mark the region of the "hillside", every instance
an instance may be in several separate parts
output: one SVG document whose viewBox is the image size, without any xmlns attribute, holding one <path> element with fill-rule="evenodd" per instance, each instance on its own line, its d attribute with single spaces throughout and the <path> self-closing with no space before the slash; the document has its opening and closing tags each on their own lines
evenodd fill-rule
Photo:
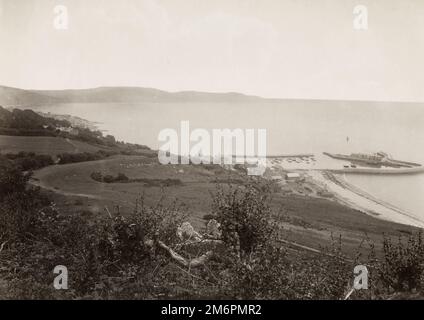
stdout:
<svg viewBox="0 0 424 320">
<path fill-rule="evenodd" d="M 46 117 L 39 114 L 30 109 L 22 110 L 18 109 L 14 109 L 10 111 L 0 106 L 0 127 L 4 128 L 27 129 L 43 129 L 43 126 L 57 126 L 70 127 L 70 123 L 68 121 L 55 119 L 51 117 Z"/>
<path fill-rule="evenodd" d="M 41 136 L 14 136 L 0 135 L 0 154 L 8 154 L 6 153 L 16 154 L 20 152 L 33 152 L 37 154 L 42 154 L 54 156 L 63 153 L 79 153 L 86 152 L 93 153 L 99 150 L 113 150 L 110 147 L 92 144 L 76 140 L 66 139 L 61 137 Z"/>
<path fill-rule="evenodd" d="M 42 154 L 56 155 L 60 153 L 71 153 L 94 152 L 101 150 L 105 150 L 126 153 L 130 153 L 144 152 L 150 149 L 145 146 L 116 141 L 114 137 L 110 135 L 103 136 L 102 132 L 91 128 L 88 121 L 80 118 L 74 118 L 67 116 L 45 116 L 28 109 L 23 110 L 19 109 L 8 110 L 0 106 L 0 153 L 8 153 L 31 152 Z"/>
</svg>

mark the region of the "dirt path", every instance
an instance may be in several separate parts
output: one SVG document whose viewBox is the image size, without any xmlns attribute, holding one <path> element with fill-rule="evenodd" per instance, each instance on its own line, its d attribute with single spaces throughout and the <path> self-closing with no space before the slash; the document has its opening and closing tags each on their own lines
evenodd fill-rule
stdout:
<svg viewBox="0 0 424 320">
<path fill-rule="evenodd" d="M 67 138 L 66 137 L 66 141 L 70 144 L 75 148 L 75 152 L 77 153 L 81 152 L 80 151 L 78 147 L 71 139 Z"/>
</svg>

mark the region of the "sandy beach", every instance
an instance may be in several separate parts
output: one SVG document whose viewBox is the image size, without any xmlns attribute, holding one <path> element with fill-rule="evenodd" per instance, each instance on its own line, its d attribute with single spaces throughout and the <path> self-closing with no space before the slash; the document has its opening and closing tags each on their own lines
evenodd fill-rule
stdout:
<svg viewBox="0 0 424 320">
<path fill-rule="evenodd" d="M 288 172 L 299 172 L 302 178 L 301 181 L 289 183 L 282 183 L 285 190 L 290 190 L 293 194 L 304 195 L 315 197 L 321 197 L 325 194 L 325 198 L 334 200 L 342 204 L 377 218 L 393 222 L 424 228 L 424 221 L 414 214 L 399 208 L 387 202 L 377 198 L 356 186 L 350 183 L 345 179 L 343 170 L 335 170 L 340 167 L 340 163 L 326 159 L 321 156 L 307 158 L 293 157 L 292 161 L 287 161 L 286 158 L 274 159 L 276 158 L 269 159 L 268 164 L 275 177 L 275 173 L 282 177 Z M 394 173 L 395 169 L 387 169 Z M 307 192 L 301 192 L 306 188 Z M 303 189 L 299 186 L 303 185 Z"/>
<path fill-rule="evenodd" d="M 362 212 L 385 220 L 414 226 L 424 228 L 424 221 L 421 220 L 415 215 L 374 197 L 359 188 L 348 183 L 343 177 L 343 175 L 334 174 L 328 171 L 312 170 L 306 173 L 312 177 L 317 184 L 333 194 L 336 200 Z"/>
</svg>

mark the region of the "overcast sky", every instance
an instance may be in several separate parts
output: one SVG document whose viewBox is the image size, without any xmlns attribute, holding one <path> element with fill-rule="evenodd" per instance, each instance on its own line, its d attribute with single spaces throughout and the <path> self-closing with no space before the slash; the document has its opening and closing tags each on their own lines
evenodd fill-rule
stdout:
<svg viewBox="0 0 424 320">
<path fill-rule="evenodd" d="M 45 89 L 84 88 L 102 86 L 136 86 L 153 87 L 170 91 L 195 90 L 219 92 L 235 91 L 268 97 L 402 101 L 424 101 L 424 1 L 418 0 L 152 0 L 0 0 L 0 84 L 22 88 Z M 353 8 L 360 3 L 368 7 L 369 29 L 358 31 L 353 28 Z M 68 8 L 69 26 L 67 30 L 54 29 L 54 6 L 63 4 Z"/>
</svg>

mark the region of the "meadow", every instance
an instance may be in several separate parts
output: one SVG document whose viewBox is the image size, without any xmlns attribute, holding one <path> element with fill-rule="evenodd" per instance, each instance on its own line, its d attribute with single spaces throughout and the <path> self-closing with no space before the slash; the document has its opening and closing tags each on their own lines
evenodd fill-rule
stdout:
<svg viewBox="0 0 424 320">
<path fill-rule="evenodd" d="M 21 151 L 32 152 L 39 154 L 45 154 L 53 156 L 62 153 L 96 152 L 98 150 L 109 150 L 110 148 L 103 146 L 95 145 L 76 140 L 72 140 L 64 138 L 58 137 L 22 136 L 10 136 L 0 135 L 0 153 L 4 154 L 7 153 L 17 153 Z"/>
</svg>

